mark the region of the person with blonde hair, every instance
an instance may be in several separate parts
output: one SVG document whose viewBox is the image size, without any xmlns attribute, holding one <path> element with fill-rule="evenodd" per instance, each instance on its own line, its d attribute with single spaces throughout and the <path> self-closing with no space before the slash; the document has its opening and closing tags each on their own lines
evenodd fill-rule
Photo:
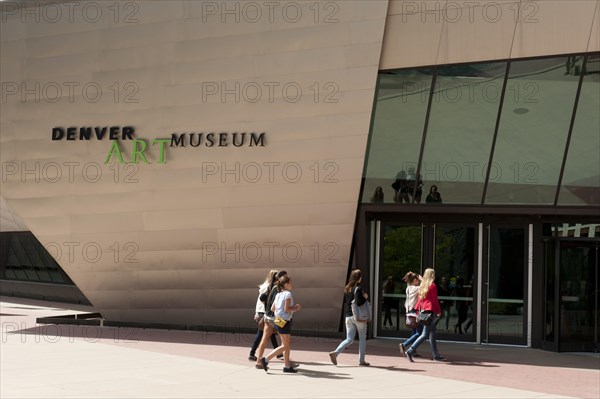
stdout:
<svg viewBox="0 0 600 399">
<path fill-rule="evenodd" d="M 435 271 L 431 268 L 427 268 L 424 273 L 419 288 L 415 309 L 420 312 L 427 313 L 432 313 L 428 323 L 423 326 L 423 330 L 421 334 L 405 353 L 408 360 L 413 363 L 413 356 L 417 348 L 424 340 L 429 339 L 430 344 L 434 361 L 445 361 L 446 359 L 439 354 L 435 337 L 436 327 L 435 319 L 441 316 L 441 309 L 437 293 L 437 287 L 435 283 Z"/>
<path fill-rule="evenodd" d="M 357 306 L 362 306 L 368 298 L 368 294 L 363 291 L 361 286 L 362 276 L 360 269 L 356 269 L 351 272 L 347 285 L 344 290 L 344 308 L 346 332 L 346 339 L 340 343 L 334 351 L 329 353 L 330 359 L 333 364 L 337 366 L 337 356 L 353 342 L 357 331 L 359 335 L 359 366 L 369 366 L 370 364 L 365 361 L 367 327 L 367 322 L 356 321 L 353 316 L 351 302 L 356 301 Z"/>
<path fill-rule="evenodd" d="M 252 346 L 248 358 L 251 361 L 257 361 L 257 357 L 255 355 L 257 349 L 263 337 L 264 324 L 265 304 L 268 292 L 275 277 L 278 272 L 279 271 L 274 269 L 269 271 L 263 283 L 259 287 L 259 292 L 255 308 L 254 320 L 258 323 L 258 329 Z M 271 335 L 271 341 L 273 348 L 277 348 L 278 346 L 277 340 L 275 335 Z"/>
<path fill-rule="evenodd" d="M 274 323 L 275 315 L 272 306 L 279 291 L 279 286 L 278 282 L 281 277 L 287 275 L 287 271 L 281 270 L 274 275 L 268 290 L 264 297 L 266 298 L 265 303 L 264 326 L 262 338 L 256 352 L 257 362 L 255 367 L 259 369 L 263 368 L 262 364 L 260 360 L 262 358 L 266 348 L 268 339 L 274 335 L 275 331 L 275 327 Z M 282 358 L 284 354 L 280 354 L 276 358 Z"/>
<path fill-rule="evenodd" d="M 293 313 L 301 310 L 302 306 L 294 301 L 291 291 L 293 287 L 291 278 L 287 274 L 278 279 L 278 284 L 279 292 L 276 296 L 271 308 L 275 316 L 275 330 L 281 336 L 282 345 L 274 349 L 265 357 L 260 358 L 261 365 L 265 372 L 268 371 L 268 362 L 274 357 L 282 353 L 284 356 L 284 363 L 283 373 L 297 373 L 297 369 L 293 368 L 290 358 L 291 346 L 291 335 L 292 317 Z"/>
</svg>

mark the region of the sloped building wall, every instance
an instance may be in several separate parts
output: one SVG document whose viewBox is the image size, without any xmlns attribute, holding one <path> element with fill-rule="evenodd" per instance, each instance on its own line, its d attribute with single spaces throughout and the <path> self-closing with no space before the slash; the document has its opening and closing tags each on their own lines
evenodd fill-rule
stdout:
<svg viewBox="0 0 600 399">
<path fill-rule="evenodd" d="M 294 279 L 297 301 L 305 306 L 295 320 L 300 326 L 336 329 L 341 307 L 341 292 L 347 271 L 354 222 L 388 2 L 254 2 L 144 1 L 122 3 L 94 2 L 90 5 L 44 4 L 22 8 L 3 7 L 2 52 L 3 111 L 1 118 L 2 195 L 99 311 L 110 320 L 195 324 L 251 322 L 259 284 L 270 268 L 286 269 Z M 145 140 L 147 162 L 131 163 L 135 143 L 126 136 L 117 140 L 123 163 L 109 139 L 67 140 L 67 128 L 91 127 L 114 127 L 135 129 L 132 138 Z M 195 147 L 164 146 L 164 154 L 153 139 L 170 139 L 173 133 L 204 133 L 202 145 Z M 65 128 L 63 140 L 52 140 L 52 128 Z M 243 131 L 248 134 L 242 147 L 234 147 L 234 137 L 240 145 Z M 251 132 L 256 133 L 254 146 L 248 138 Z"/>
</svg>

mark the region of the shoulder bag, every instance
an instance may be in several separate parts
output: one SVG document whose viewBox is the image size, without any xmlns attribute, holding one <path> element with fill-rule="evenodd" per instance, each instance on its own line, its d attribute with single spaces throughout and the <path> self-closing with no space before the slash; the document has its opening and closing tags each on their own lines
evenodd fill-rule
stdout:
<svg viewBox="0 0 600 399">
<path fill-rule="evenodd" d="M 426 326 L 430 325 L 433 319 L 433 312 L 431 311 L 425 310 L 421 310 L 418 315 L 417 318 L 417 322 L 419 325 Z"/>
<path fill-rule="evenodd" d="M 351 303 L 351 307 L 354 320 L 357 322 L 369 322 L 372 320 L 371 311 L 371 304 L 367 299 L 364 304 L 359 306 L 356 303 L 354 298 Z M 354 291 L 355 296 L 359 287 L 356 287 Z"/>
</svg>

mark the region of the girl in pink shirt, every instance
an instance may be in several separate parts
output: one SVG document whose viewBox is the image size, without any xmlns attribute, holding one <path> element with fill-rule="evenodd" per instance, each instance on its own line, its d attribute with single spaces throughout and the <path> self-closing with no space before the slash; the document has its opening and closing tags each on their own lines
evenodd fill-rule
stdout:
<svg viewBox="0 0 600 399">
<path fill-rule="evenodd" d="M 445 361 L 446 359 L 439 354 L 435 337 L 436 325 L 436 318 L 441 317 L 441 309 L 437 294 L 437 287 L 434 282 L 435 278 L 435 271 L 429 267 L 424 273 L 419 288 L 418 297 L 415 309 L 421 312 L 426 312 L 433 313 L 433 316 L 429 319 L 429 323 L 424 327 L 420 337 L 415 341 L 405 353 L 408 360 L 413 363 L 413 355 L 420 344 L 425 340 L 429 338 L 433 359 L 435 361 Z"/>
</svg>

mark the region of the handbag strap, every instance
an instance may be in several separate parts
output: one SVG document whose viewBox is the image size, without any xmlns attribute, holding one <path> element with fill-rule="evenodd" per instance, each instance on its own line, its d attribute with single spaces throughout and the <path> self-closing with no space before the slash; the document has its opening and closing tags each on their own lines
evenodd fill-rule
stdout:
<svg viewBox="0 0 600 399">
<path fill-rule="evenodd" d="M 356 297 L 358 290 L 359 286 L 357 286 L 359 285 L 355 286 L 353 293 L 354 293 L 354 296 L 352 300 L 355 300 L 356 298 Z"/>
</svg>

